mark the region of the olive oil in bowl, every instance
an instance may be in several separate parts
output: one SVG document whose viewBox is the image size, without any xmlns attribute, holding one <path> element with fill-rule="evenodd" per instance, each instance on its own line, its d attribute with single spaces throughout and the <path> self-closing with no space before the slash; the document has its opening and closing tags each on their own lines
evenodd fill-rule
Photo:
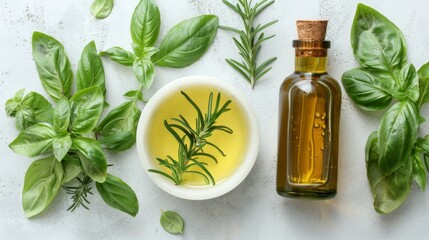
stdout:
<svg viewBox="0 0 429 240">
<path fill-rule="evenodd" d="M 167 193 L 180 198 L 192 200 L 201 200 L 214 198 L 222 195 L 232 190 L 244 180 L 250 172 L 257 158 L 259 147 L 259 129 L 255 113 L 246 98 L 233 87 L 224 81 L 212 77 L 202 76 L 191 76 L 178 79 L 167 84 L 154 94 L 143 110 L 139 122 L 137 130 L 137 149 L 144 171 L 155 184 Z M 218 162 L 217 164 L 214 159 L 207 156 L 213 156 Z M 198 121 L 201 127 L 196 127 Z M 198 108 L 201 114 L 196 113 Z"/>
<path fill-rule="evenodd" d="M 190 123 L 191 127 L 195 129 L 195 124 L 197 117 L 197 112 L 181 93 L 181 90 L 188 95 L 198 106 L 204 114 L 207 109 L 207 105 L 210 93 L 217 97 L 219 90 L 197 85 L 179 89 L 162 101 L 150 120 L 148 133 L 150 154 L 153 158 L 153 164 L 163 171 L 168 172 L 167 166 L 158 166 L 157 158 L 164 158 L 166 155 L 178 159 L 178 143 L 164 125 L 164 119 L 173 124 L 172 118 L 179 118 L 179 114 Z M 216 183 L 220 183 L 231 175 L 237 168 L 243 159 L 248 140 L 248 125 L 243 111 L 233 97 L 227 93 L 221 92 L 221 103 L 231 99 L 231 104 L 228 106 L 231 110 L 222 114 L 216 121 L 216 125 L 221 125 L 229 127 L 233 131 L 231 135 L 222 131 L 214 131 L 212 135 L 206 139 L 217 146 L 226 155 L 224 156 L 214 147 L 208 145 L 204 147 L 203 152 L 215 156 L 219 163 L 214 162 L 211 158 L 203 156 L 199 156 L 199 161 L 207 164 L 205 166 L 212 175 Z M 206 182 L 200 175 L 193 173 L 184 173 L 183 176 L 184 181 L 183 185 L 191 187 L 198 187 L 207 186 Z M 201 171 L 197 166 L 193 166 L 188 171 Z"/>
</svg>

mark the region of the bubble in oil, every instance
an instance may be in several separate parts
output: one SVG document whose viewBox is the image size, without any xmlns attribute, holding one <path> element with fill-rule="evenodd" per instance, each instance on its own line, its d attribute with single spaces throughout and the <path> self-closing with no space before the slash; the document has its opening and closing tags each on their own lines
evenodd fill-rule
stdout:
<svg viewBox="0 0 429 240">
<path fill-rule="evenodd" d="M 320 124 L 316 123 L 314 124 L 314 128 L 318 129 L 319 127 L 320 129 Z"/>
<path fill-rule="evenodd" d="M 317 119 L 319 119 L 321 116 L 319 112 L 316 112 L 315 117 Z"/>
</svg>

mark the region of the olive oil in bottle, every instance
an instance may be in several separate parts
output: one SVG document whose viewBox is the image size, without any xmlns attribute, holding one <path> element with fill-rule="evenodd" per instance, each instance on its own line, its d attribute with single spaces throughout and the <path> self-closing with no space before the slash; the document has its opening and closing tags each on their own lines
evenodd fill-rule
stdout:
<svg viewBox="0 0 429 240">
<path fill-rule="evenodd" d="M 279 117 L 278 163 L 277 170 L 277 191 L 279 195 L 287 197 L 320 198 L 330 198 L 336 194 L 337 182 L 338 148 L 338 142 L 341 99 L 341 89 L 337 81 L 327 74 L 327 50 L 330 46 L 330 42 L 324 40 L 327 25 L 327 21 L 297 21 L 298 39 L 292 42 L 295 49 L 295 72 L 284 80 L 280 88 Z"/>
</svg>

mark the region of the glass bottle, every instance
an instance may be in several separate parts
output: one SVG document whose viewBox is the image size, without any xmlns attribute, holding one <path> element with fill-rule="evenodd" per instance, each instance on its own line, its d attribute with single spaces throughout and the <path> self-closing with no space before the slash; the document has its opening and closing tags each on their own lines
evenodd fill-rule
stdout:
<svg viewBox="0 0 429 240">
<path fill-rule="evenodd" d="M 298 33 L 298 40 L 292 41 L 295 48 L 295 72 L 284 80 L 280 88 L 279 117 L 278 159 L 277 174 L 277 191 L 279 195 L 287 197 L 320 198 L 330 198 L 336 195 L 337 186 L 338 147 L 339 125 L 341 106 L 341 89 L 337 81 L 327 74 L 327 50 L 330 46 L 330 42 L 324 40 L 326 31 L 327 21 L 297 21 Z"/>
</svg>

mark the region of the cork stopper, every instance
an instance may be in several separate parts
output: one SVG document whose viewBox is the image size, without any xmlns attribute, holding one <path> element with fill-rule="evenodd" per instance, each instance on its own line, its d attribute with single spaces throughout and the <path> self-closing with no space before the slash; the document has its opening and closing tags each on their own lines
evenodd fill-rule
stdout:
<svg viewBox="0 0 429 240">
<path fill-rule="evenodd" d="M 296 49 L 296 56 L 301 57 L 323 57 L 327 56 L 327 50 L 330 46 L 330 42 L 325 40 L 326 31 L 328 22 L 327 20 L 299 20 L 296 22 L 298 35 L 298 40 L 293 40 L 293 45 Z"/>
<path fill-rule="evenodd" d="M 328 20 L 299 20 L 296 22 L 298 34 L 298 38 L 299 40 L 312 41 L 321 41 L 325 40 L 325 38 Z"/>
</svg>

